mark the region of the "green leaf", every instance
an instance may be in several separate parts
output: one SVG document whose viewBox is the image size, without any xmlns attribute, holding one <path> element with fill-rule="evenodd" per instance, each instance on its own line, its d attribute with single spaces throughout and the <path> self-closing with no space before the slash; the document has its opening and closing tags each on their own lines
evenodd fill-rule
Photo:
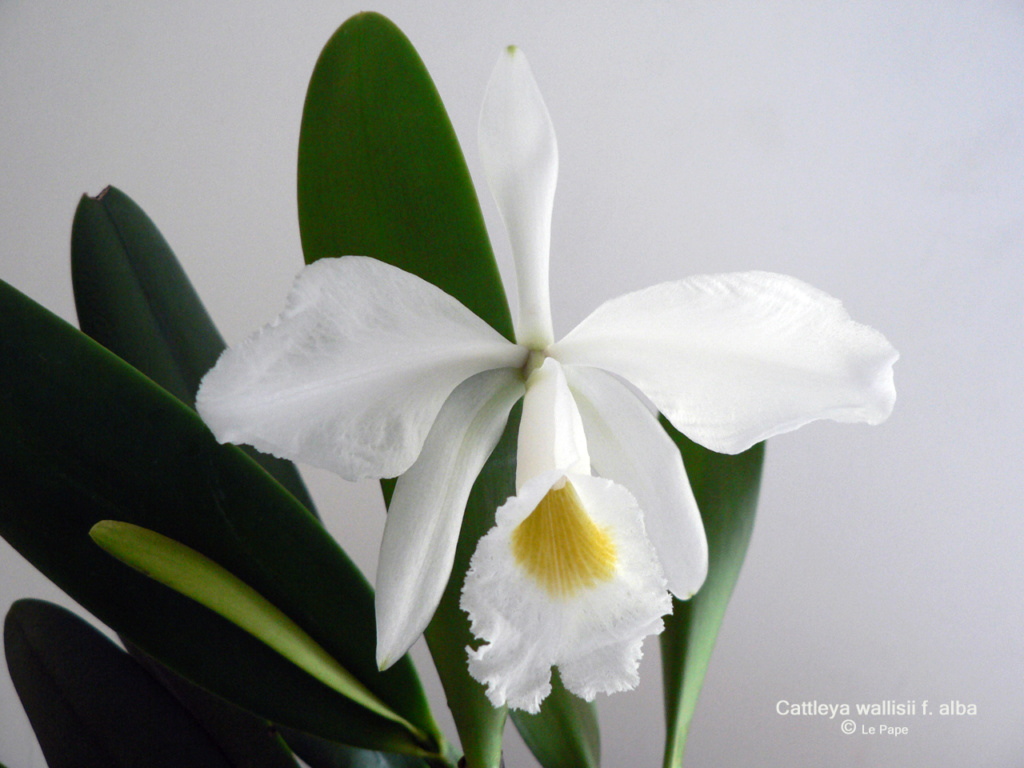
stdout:
<svg viewBox="0 0 1024 768">
<path fill-rule="evenodd" d="M 237 448 L 219 445 L 195 413 L 130 366 L 4 283 L 0 283 L 0 462 L 0 533 L 40 570 L 97 617 L 186 678 L 267 719 L 365 748 L 416 753 L 437 752 L 441 739 L 411 665 L 403 661 L 384 674 L 376 671 L 372 591 L 356 568 L 308 511 Z M 388 706 L 432 737 L 429 743 L 413 743 L 405 729 L 350 702 L 221 617 L 114 561 L 87 538 L 91 526 L 103 519 L 118 519 L 155 530 L 196 550 L 226 568 L 281 609 Z"/>
<path fill-rule="evenodd" d="M 596 706 L 566 691 L 555 669 L 552 680 L 552 692 L 543 702 L 539 713 L 531 714 L 513 709 L 510 714 L 514 724 L 533 754 L 544 768 L 597 768 L 600 763 L 600 742 Z"/>
<path fill-rule="evenodd" d="M 281 737 L 278 727 L 190 683 L 141 651 L 138 647 L 122 639 L 128 653 L 156 680 L 166 689 L 199 721 L 229 762 L 238 768 L 298 768 L 292 752 Z"/>
<path fill-rule="evenodd" d="M 464 579 L 479 539 L 493 527 L 496 509 L 514 492 L 517 438 L 522 406 L 520 401 L 512 410 L 505 430 L 471 490 L 459 539 L 452 573 L 437 610 L 425 633 L 426 640 L 445 690 L 448 705 L 454 717 L 465 755 L 467 768 L 498 768 L 501 762 L 502 739 L 507 712 L 505 707 L 495 708 L 485 696 L 485 687 L 469 676 L 466 647 L 479 643 L 471 631 L 468 617 L 459 606 Z"/>
<path fill-rule="evenodd" d="M 201 377 L 213 364 L 226 346 L 165 239 L 144 211 L 120 190 L 110 186 L 95 197 L 83 196 L 77 208 L 71 234 L 72 281 L 81 330 L 141 371 L 192 408 Z M 128 650 L 148 672 L 163 683 L 195 715 L 236 765 L 266 768 L 294 765 L 289 753 L 272 734 L 270 724 L 195 686 L 127 643 Z M 314 505 L 297 471 L 292 463 L 240 446 L 315 515 Z M 260 746 L 271 738 L 277 747 L 276 751 Z"/>
<path fill-rule="evenodd" d="M 122 562 L 214 611 L 255 637 L 331 688 L 373 712 L 406 727 L 419 738 L 426 738 L 417 729 L 395 713 L 368 690 L 345 668 L 287 616 L 251 587 L 219 565 L 193 549 L 149 529 L 123 522 L 104 520 L 93 526 L 89 534 L 99 546 Z"/>
<path fill-rule="evenodd" d="M 150 677 L 137 663 L 89 625 L 63 608 L 38 600 L 18 600 L 11 608 L 4 623 L 4 643 L 9 671 L 50 768 L 165 766 L 202 766 L 212 768 L 232 768 L 230 764 L 202 728 L 161 685 Z"/>
<path fill-rule="evenodd" d="M 282 729 L 282 735 L 287 743 L 303 761 L 312 768 L 426 768 L 426 764 L 422 759 L 406 755 L 370 751 L 326 741 L 291 729 Z"/>
<path fill-rule="evenodd" d="M 83 195 L 76 210 L 71 235 L 71 268 L 76 307 L 81 330 L 159 384 L 192 408 L 202 375 L 213 366 L 226 345 L 167 242 L 145 212 L 124 193 L 109 186 L 94 198 Z M 293 464 L 246 447 L 242 448 L 315 514 L 312 499 Z"/>
<path fill-rule="evenodd" d="M 744 558 L 753 528 L 764 455 L 764 442 L 738 455 L 725 455 L 712 452 L 694 443 L 673 428 L 663 417 L 662 424 L 680 449 L 689 479 L 702 516 L 709 546 L 709 570 L 704 586 L 688 601 L 673 600 L 673 614 L 666 618 L 666 628 L 661 637 L 661 648 L 667 728 L 665 768 L 681 767 L 687 734 L 717 635 Z"/>
<path fill-rule="evenodd" d="M 346 21 L 325 46 L 310 81 L 302 119 L 298 163 L 298 197 L 301 238 L 307 264 L 326 256 L 361 255 L 374 257 L 418 275 L 449 293 L 511 340 L 513 333 L 508 307 L 472 181 L 452 127 L 434 85 L 413 46 L 391 21 L 375 13 L 362 13 Z"/>
</svg>

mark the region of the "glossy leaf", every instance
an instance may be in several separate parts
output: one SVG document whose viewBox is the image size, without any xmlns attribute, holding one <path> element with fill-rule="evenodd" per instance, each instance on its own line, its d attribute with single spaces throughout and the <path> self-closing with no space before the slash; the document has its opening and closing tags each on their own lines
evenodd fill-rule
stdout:
<svg viewBox="0 0 1024 768">
<path fill-rule="evenodd" d="M 95 197 L 83 196 L 76 210 L 71 235 L 72 280 L 79 323 L 82 331 L 132 365 L 192 408 L 200 381 L 226 346 L 168 243 L 146 213 L 122 191 L 110 186 Z M 311 497 L 293 464 L 246 447 L 242 448 L 315 514 Z"/>
<path fill-rule="evenodd" d="M 517 710 L 511 711 L 511 718 L 524 741 L 543 768 L 597 768 L 600 763 L 600 748 L 597 709 L 593 702 L 587 702 L 568 692 L 563 686 L 557 673 L 553 673 L 552 692 L 543 702 L 539 713 L 531 714 Z"/>
<path fill-rule="evenodd" d="M 144 211 L 120 190 L 110 186 L 95 197 L 83 196 L 78 206 L 72 230 L 71 264 L 77 311 L 82 330 L 192 407 L 200 380 L 226 346 L 165 239 Z M 243 766 L 294 764 L 284 746 L 275 752 L 259 747 L 272 733 L 270 724 L 211 695 L 129 646 L 143 666 L 173 692 L 216 738 L 221 749 Z M 246 446 L 241 447 L 315 514 L 313 503 L 294 465 Z"/>
<path fill-rule="evenodd" d="M 463 582 L 478 540 L 494 526 L 495 511 L 514 491 L 517 437 L 522 407 L 521 402 L 512 409 L 505 431 L 480 474 L 470 494 L 458 543 L 451 577 L 435 615 L 424 634 L 445 690 L 448 705 L 454 717 L 466 759 L 466 768 L 498 768 L 501 762 L 502 740 L 507 712 L 505 707 L 495 708 L 486 697 L 484 687 L 469 675 L 466 647 L 479 642 L 471 632 L 468 616 L 459 607 Z"/>
<path fill-rule="evenodd" d="M 437 750 L 440 737 L 411 666 L 403 662 L 382 675 L 375 668 L 372 592 L 358 571 L 307 510 L 238 449 L 217 444 L 195 413 L 115 356 L 5 284 L 0 284 L 0 469 L 0 533 L 45 574 L 100 619 L 183 676 L 268 719 L 363 747 L 417 753 Z M 100 520 L 113 518 L 150 528 L 189 546 L 225 567 L 280 608 L 396 712 L 432 736 L 431 743 L 412 743 L 405 729 L 348 701 L 227 621 L 113 560 L 88 539 L 88 530 Z"/>
<path fill-rule="evenodd" d="M 61 607 L 37 600 L 15 601 L 4 622 L 4 647 L 11 676 L 50 768 L 80 768 L 92 766 L 131 768 L 139 765 L 176 767 L 184 765 L 213 768 L 232 767 L 196 720 L 131 658 L 84 621 Z"/>
<path fill-rule="evenodd" d="M 709 570 L 704 586 L 688 601 L 673 600 L 673 614 L 665 619 L 666 628 L 661 637 L 661 650 L 667 725 L 665 768 L 681 767 L 687 734 L 717 635 L 744 558 L 753 528 L 764 455 L 764 442 L 738 455 L 718 454 L 697 445 L 678 432 L 662 418 L 662 424 L 681 450 L 686 470 L 703 519 L 709 547 Z"/>
<path fill-rule="evenodd" d="M 90 536 L 105 551 L 136 570 L 207 607 L 258 639 L 328 686 L 373 712 L 408 728 L 419 737 L 424 736 L 385 705 L 286 615 L 251 587 L 219 565 L 195 550 L 149 529 L 123 522 L 104 520 L 91 527 Z"/>
<path fill-rule="evenodd" d="M 413 46 L 395 25 L 376 13 L 363 13 L 349 19 L 327 43 L 317 63 L 308 88 L 301 127 L 298 164 L 298 197 L 301 238 L 307 264 L 324 257 L 362 255 L 378 258 L 424 278 L 449 293 L 507 337 L 513 339 L 511 319 L 475 191 L 454 132 L 435 87 Z"/>
</svg>

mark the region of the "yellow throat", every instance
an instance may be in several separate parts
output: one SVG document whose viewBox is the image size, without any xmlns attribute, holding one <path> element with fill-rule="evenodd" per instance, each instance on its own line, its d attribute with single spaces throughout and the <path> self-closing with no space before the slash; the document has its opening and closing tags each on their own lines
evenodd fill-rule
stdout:
<svg viewBox="0 0 1024 768">
<path fill-rule="evenodd" d="M 616 561 L 616 550 L 614 542 L 606 530 L 598 527 L 587 514 L 577 493 L 570 482 L 564 481 L 549 491 L 531 514 L 516 527 L 511 538 L 513 555 L 518 563 L 554 597 L 570 597 L 581 589 L 613 578 Z"/>
</svg>

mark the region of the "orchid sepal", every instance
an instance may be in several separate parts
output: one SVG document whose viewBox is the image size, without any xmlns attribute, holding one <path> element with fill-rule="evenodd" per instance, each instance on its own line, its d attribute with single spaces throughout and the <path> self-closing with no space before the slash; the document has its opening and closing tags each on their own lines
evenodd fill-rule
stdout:
<svg viewBox="0 0 1024 768">
<path fill-rule="evenodd" d="M 510 45 L 500 56 L 486 90 L 478 127 L 479 148 L 487 182 L 509 234 L 515 263 L 519 312 L 516 327 L 517 342 L 541 350 L 554 340 L 549 293 L 549 261 L 551 222 L 558 167 L 558 151 L 553 125 L 524 53 Z"/>
</svg>

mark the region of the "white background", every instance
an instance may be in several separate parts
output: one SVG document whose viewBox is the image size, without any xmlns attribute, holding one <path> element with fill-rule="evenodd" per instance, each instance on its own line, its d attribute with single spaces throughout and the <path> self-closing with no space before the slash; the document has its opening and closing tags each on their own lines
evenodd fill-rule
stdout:
<svg viewBox="0 0 1024 768">
<path fill-rule="evenodd" d="M 903 355 L 895 370 L 899 401 L 883 427 L 817 424 L 771 441 L 754 539 L 715 653 L 692 731 L 687 766 L 1012 766 L 1024 759 L 1024 617 L 1021 602 L 1022 365 L 1024 206 L 1024 10 L 1015 2 L 700 3 L 664 0 L 576 3 L 394 0 L 376 5 L 410 36 L 434 77 L 481 189 L 474 130 L 480 98 L 501 46 L 514 42 L 526 50 L 558 130 L 562 162 L 553 233 L 552 286 L 556 332 L 564 333 L 602 300 L 652 283 L 704 272 L 762 269 L 792 274 L 842 298 L 853 317 L 883 331 Z M 305 86 L 321 47 L 339 24 L 362 7 L 349 2 L 65 3 L 0 0 L 0 276 L 68 320 L 74 318 L 68 264 L 69 227 L 78 197 L 114 183 L 136 200 L 162 228 L 229 342 L 276 316 L 301 259 L 293 188 L 296 147 Z M 664 736 L 656 642 L 649 642 L 639 690 L 600 701 L 605 766 L 657 766 Z M 837 720 L 777 715 L 778 700 L 846 703 L 925 699 L 976 704 L 973 718 L 902 718 L 910 733 L 901 739 L 842 735 Z M 354 486 L 312 470 L 308 475 L 331 530 L 371 575 L 384 516 L 374 484 Z M 18 768 L 45 764 L 5 673 L 0 672 L 0 762 Z M 24 595 L 69 601 L 0 541 L 0 611 Z M 507 247 L 491 200 L 484 207 L 504 274 L 510 274 Z M 509 768 L 535 765 L 514 736 L 508 736 Z M 439 713 L 447 713 L 423 653 L 419 664 Z"/>
</svg>

